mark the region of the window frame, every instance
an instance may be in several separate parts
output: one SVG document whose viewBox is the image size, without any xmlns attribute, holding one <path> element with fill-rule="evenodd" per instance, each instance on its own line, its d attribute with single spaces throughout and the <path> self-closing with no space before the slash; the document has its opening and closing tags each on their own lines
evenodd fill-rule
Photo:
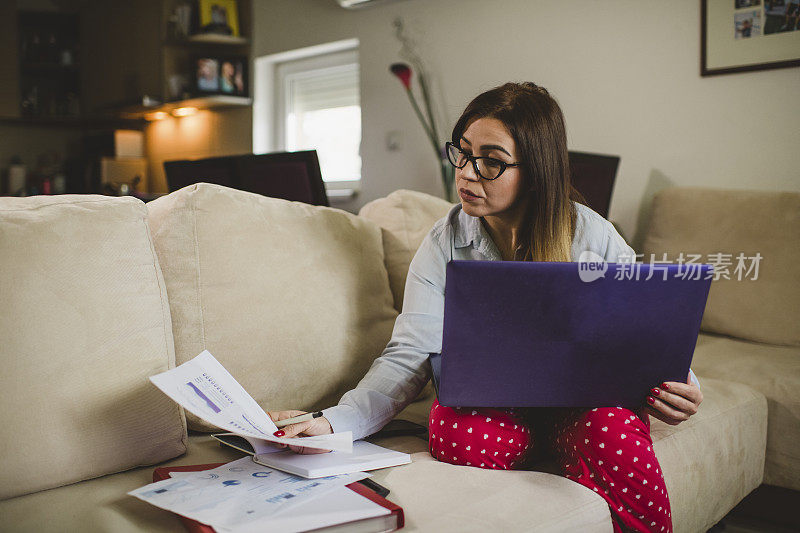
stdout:
<svg viewBox="0 0 800 533">
<path fill-rule="evenodd" d="M 359 93 L 361 93 L 360 65 L 357 38 L 262 57 L 255 59 L 255 84 L 253 114 L 253 153 L 263 153 L 286 150 L 285 136 L 287 104 L 286 75 L 294 75 L 321 70 L 350 68 L 359 71 Z M 358 180 L 336 181 L 324 182 L 326 190 L 331 199 L 354 197 L 360 190 L 363 176 Z M 359 144 L 360 157 L 363 134 Z M 363 132 L 363 112 L 362 114 L 362 134 Z"/>
</svg>

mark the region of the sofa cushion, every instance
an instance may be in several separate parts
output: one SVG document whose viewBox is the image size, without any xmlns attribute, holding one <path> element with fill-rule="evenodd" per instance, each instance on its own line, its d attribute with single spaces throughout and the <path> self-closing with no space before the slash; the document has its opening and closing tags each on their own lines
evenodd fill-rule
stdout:
<svg viewBox="0 0 800 533">
<path fill-rule="evenodd" d="M 797 275 L 797 266 L 800 262 L 800 193 L 723 190 L 686 187 L 666 189 L 654 198 L 650 226 L 644 244 L 644 262 L 648 261 L 652 252 L 659 260 L 665 252 L 669 260 L 675 261 L 679 254 L 701 254 L 701 262 L 714 262 L 714 253 L 732 254 L 719 262 L 727 264 L 728 279 L 718 278 L 712 284 L 702 323 L 702 330 L 772 344 L 800 345 L 800 279 Z M 736 272 L 738 254 L 743 254 L 744 270 Z M 754 271 L 746 271 L 758 262 L 757 280 Z M 751 260 L 759 253 L 762 259 Z"/>
<path fill-rule="evenodd" d="M 120 533 L 137 532 L 177 532 L 186 531 L 177 515 L 160 509 L 127 495 L 130 490 L 152 483 L 153 466 L 110 475 L 68 486 L 18 497 L 0 502 L 0 514 L 3 518 L 3 531 L 48 532 L 81 531 L 96 531 Z M 228 462 L 241 458 L 242 454 L 230 448 L 221 446 L 212 438 L 206 435 L 189 437 L 188 454 L 157 466 L 188 465 Z"/>
<path fill-rule="evenodd" d="M 765 395 L 769 406 L 769 416 L 764 483 L 800 491 L 800 391 L 800 348 L 755 343 L 717 335 L 701 334 L 698 339 L 692 366 L 704 386 L 707 376 L 746 384 Z"/>
<path fill-rule="evenodd" d="M 401 311 L 407 274 L 410 263 L 421 243 L 436 221 L 446 215 L 453 205 L 441 199 L 424 193 L 402 189 L 391 193 L 387 197 L 378 199 L 365 204 L 359 212 L 359 216 L 375 222 L 382 230 L 386 266 L 397 312 Z"/>
<path fill-rule="evenodd" d="M 396 316 L 384 263 L 380 228 L 371 222 L 340 210 L 261 196 L 216 185 L 195 184 L 147 204 L 156 247 L 164 273 L 172 312 L 177 362 L 186 362 L 207 348 L 266 410 L 300 409 L 317 410 L 337 404 L 342 394 L 355 386 L 388 343 Z M 190 428 L 214 430 L 190 415 Z"/>
<path fill-rule="evenodd" d="M 412 464 L 372 471 L 374 480 L 391 489 L 388 499 L 404 507 L 407 531 L 515 531 L 532 528 L 542 531 L 586 531 L 611 533 L 612 527 L 608 507 L 600 497 L 588 489 L 564 478 L 541 472 L 499 471 L 455 466 L 435 461 L 427 451 L 427 442 L 414 436 L 374 440 L 375 444 L 412 454 Z M 45 532 L 69 531 L 160 532 L 181 531 L 183 526 L 176 515 L 126 495 L 129 491 L 152 482 L 153 467 L 130 471 L 48 491 L 28 495 L 0 502 L 0 513 L 8 530 Z M 160 466 L 204 464 L 239 459 L 242 454 L 220 447 L 211 437 L 194 435 L 190 439 L 189 454 Z M 548 505 L 531 505 L 527 502 L 546 502 Z"/>
<path fill-rule="evenodd" d="M 498 471 L 438 462 L 427 452 L 427 441 L 416 437 L 370 438 L 378 445 L 412 454 L 412 464 L 373 471 L 373 479 L 391 489 L 389 499 L 404 508 L 407 531 L 595 531 L 612 532 L 609 507 L 599 495 L 579 484 L 558 475 L 555 464 L 542 464 L 534 471 Z M 766 403 L 762 395 L 744 385 L 707 378 L 702 381 L 707 395 L 698 414 L 678 426 L 670 426 L 651 418 L 651 431 L 670 494 L 674 531 L 706 531 L 759 483 L 763 472 L 763 455 L 766 430 Z M 124 494 L 151 481 L 153 468 L 140 469 L 0 502 L 0 514 L 13 530 L 28 531 L 98 530 L 109 531 L 176 531 L 182 528 L 177 517 Z M 209 436 L 190 436 L 189 454 L 167 464 L 186 465 L 231 461 L 242 455 L 217 445 Z"/>
<path fill-rule="evenodd" d="M 174 352 L 168 301 L 160 268 L 149 234 L 144 203 L 133 198 L 66 195 L 0 199 L 0 294 L 5 311 L 0 322 L 0 358 L 3 364 L 0 380 L 4 408 L 0 414 L 0 450 L 0 499 L 7 498 L 128 469 L 140 465 L 153 464 L 186 452 L 186 425 L 179 407 L 149 383 L 147 377 L 174 367 Z"/>
<path fill-rule="evenodd" d="M 704 400 L 698 413 L 679 425 L 673 427 L 651 416 L 651 433 L 659 462 L 662 466 L 671 502 L 674 531 L 706 531 L 721 519 L 745 496 L 761 483 L 764 470 L 764 457 L 767 427 L 767 407 L 765 398 L 761 393 L 745 385 L 709 378 L 702 378 Z M 412 403 L 395 418 L 426 425 L 431 401 Z M 530 466 L 533 470 L 559 474 L 559 467 L 553 460 L 544 458 Z M 447 469 L 441 472 L 443 486 L 455 486 L 463 481 L 455 481 L 447 476 Z M 435 506 L 436 496 L 433 492 L 423 492 L 419 499 L 428 498 Z M 472 502 L 465 498 L 465 506 L 469 507 Z"/>
<path fill-rule="evenodd" d="M 674 531 L 706 531 L 719 521 L 740 501 L 762 483 L 767 429 L 767 403 L 763 394 L 746 385 L 710 378 L 700 378 L 704 397 L 697 414 L 676 426 L 671 426 L 650 416 L 652 438 L 657 458 L 662 467 L 671 505 Z"/>
</svg>

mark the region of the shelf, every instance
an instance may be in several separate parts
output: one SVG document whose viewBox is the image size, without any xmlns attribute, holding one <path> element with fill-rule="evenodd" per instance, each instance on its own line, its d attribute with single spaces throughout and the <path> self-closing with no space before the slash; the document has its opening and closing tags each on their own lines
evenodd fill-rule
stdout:
<svg viewBox="0 0 800 533">
<path fill-rule="evenodd" d="M 29 117 L 19 116 L 15 117 L 4 116 L 0 116 L 0 125 L 39 127 L 84 128 L 139 128 L 142 124 L 141 119 L 137 119 L 113 117 L 94 117 L 72 116 L 35 116 Z"/>
<path fill-rule="evenodd" d="M 25 63 L 21 63 L 20 67 L 21 71 L 26 72 L 39 73 L 37 72 L 54 73 L 79 73 L 79 66 L 75 65 L 63 65 L 58 63 L 36 62 L 27 62 Z"/>
<path fill-rule="evenodd" d="M 245 37 L 210 33 L 208 34 L 198 34 L 192 35 L 184 39 L 171 39 L 166 41 L 165 44 L 175 46 L 188 46 L 208 44 L 218 45 L 239 46 L 249 45 L 249 40 Z"/>
<path fill-rule="evenodd" d="M 169 112 L 178 108 L 187 107 L 193 107 L 199 109 L 217 109 L 233 107 L 246 107 L 252 105 L 252 99 L 248 97 L 224 95 L 211 95 L 170 102 L 155 106 L 132 106 L 119 110 L 123 117 L 134 119 L 141 119 L 147 114 L 158 112 Z"/>
</svg>

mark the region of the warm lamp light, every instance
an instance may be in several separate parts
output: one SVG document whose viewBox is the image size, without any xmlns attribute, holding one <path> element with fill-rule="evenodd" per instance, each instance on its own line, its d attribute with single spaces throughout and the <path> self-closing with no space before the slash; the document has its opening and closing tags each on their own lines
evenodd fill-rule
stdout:
<svg viewBox="0 0 800 533">
<path fill-rule="evenodd" d="M 147 121 L 153 121 L 162 120 L 168 117 L 167 113 L 163 111 L 155 111 L 157 112 L 150 113 L 144 116 Z"/>
<path fill-rule="evenodd" d="M 181 117 L 193 115 L 197 113 L 198 109 L 195 107 L 179 107 L 172 111 L 173 116 L 177 117 Z"/>
</svg>

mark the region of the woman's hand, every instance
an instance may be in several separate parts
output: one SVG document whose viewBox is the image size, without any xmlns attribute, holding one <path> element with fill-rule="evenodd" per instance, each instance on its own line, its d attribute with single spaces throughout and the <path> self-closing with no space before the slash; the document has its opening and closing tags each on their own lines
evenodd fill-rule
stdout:
<svg viewBox="0 0 800 533">
<path fill-rule="evenodd" d="M 323 416 L 310 420 L 286 426 L 278 429 L 285 435 L 275 435 L 287 438 L 324 435 L 333 433 L 332 426 L 326 418 Z M 298 416 L 306 413 L 305 411 L 295 410 L 288 410 L 267 413 L 274 422 Z M 308 454 L 327 453 L 332 450 L 311 448 L 307 447 L 288 445 L 293 452 L 300 454 Z M 279 446 L 285 448 L 286 444 L 275 443 Z"/>
<path fill-rule="evenodd" d="M 703 400 L 703 394 L 697 385 L 692 382 L 690 373 L 685 383 L 671 381 L 662 383 L 661 387 L 651 389 L 651 395 L 647 398 L 646 412 L 652 416 L 670 425 L 677 425 L 686 420 L 691 416 L 697 413 L 700 404 Z"/>
</svg>

